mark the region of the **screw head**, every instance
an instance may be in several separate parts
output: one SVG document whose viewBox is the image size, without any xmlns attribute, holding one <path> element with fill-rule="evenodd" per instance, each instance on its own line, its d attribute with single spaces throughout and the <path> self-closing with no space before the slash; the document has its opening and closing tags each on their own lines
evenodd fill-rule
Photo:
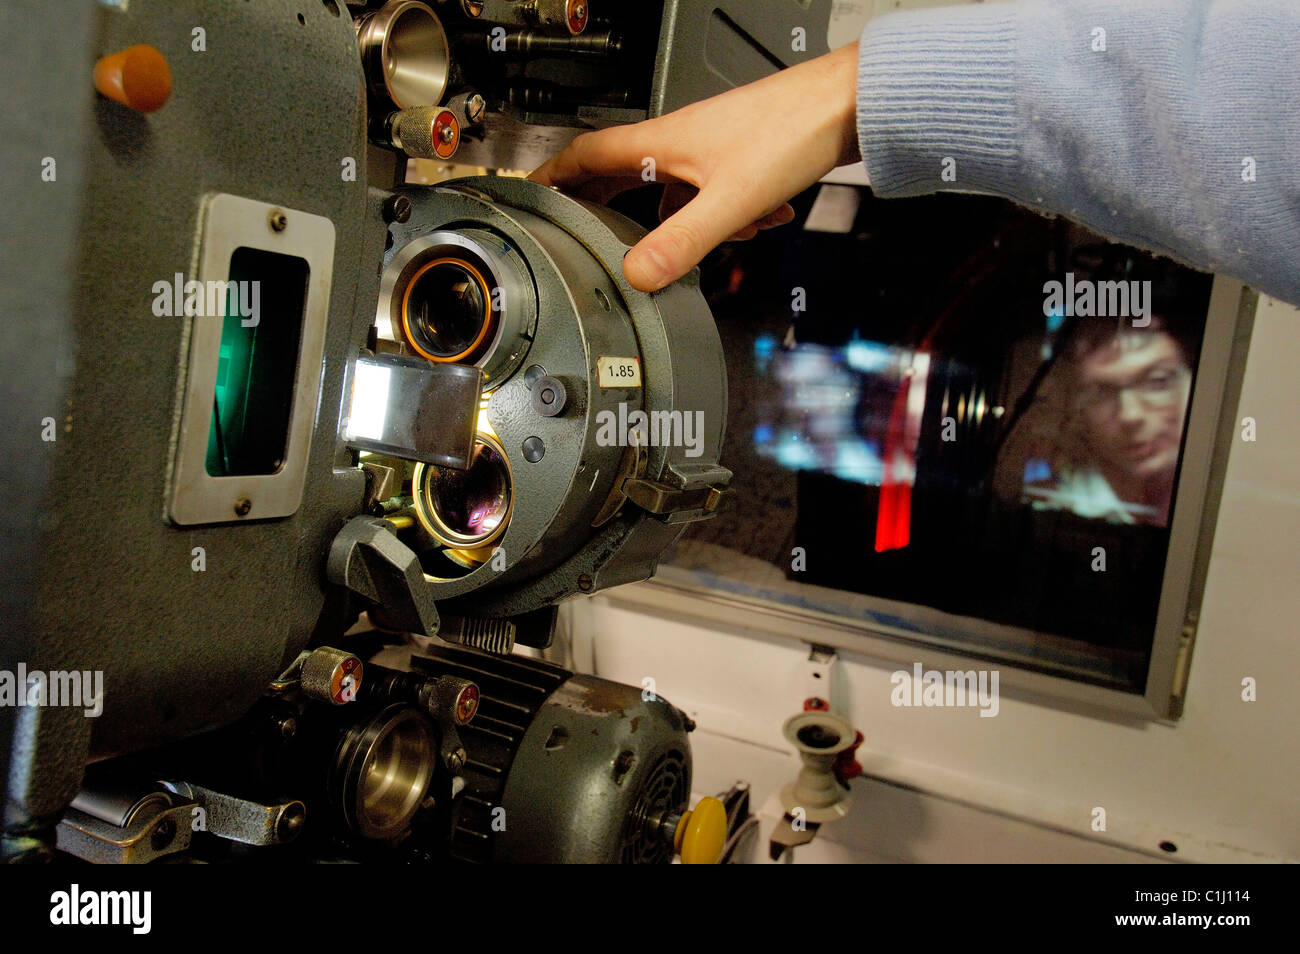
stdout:
<svg viewBox="0 0 1300 954">
<path fill-rule="evenodd" d="M 160 821 L 151 834 L 151 844 L 155 851 L 161 851 L 171 844 L 176 834 L 176 825 L 173 819 L 165 818 Z"/>
<path fill-rule="evenodd" d="M 577 584 L 580 590 L 584 592 L 588 592 L 591 591 L 594 585 L 594 581 L 591 575 L 585 573 L 578 576 Z"/>
<path fill-rule="evenodd" d="M 561 380 L 549 375 L 545 375 L 533 383 L 530 398 L 531 407 L 539 414 L 545 417 L 555 417 L 563 412 L 567 403 L 567 390 Z"/>
<path fill-rule="evenodd" d="M 306 817 L 304 808 L 299 805 L 292 805 L 284 810 L 276 824 L 276 834 L 280 841 L 285 842 L 294 840 L 300 833 L 305 825 Z"/>
<path fill-rule="evenodd" d="M 273 232 L 283 232 L 287 227 L 287 216 L 283 210 L 277 208 L 270 211 L 268 218 L 268 223 Z"/>
<path fill-rule="evenodd" d="M 463 0 L 462 5 L 465 13 L 472 18 L 476 18 L 482 15 L 484 4 L 479 0 Z"/>
<path fill-rule="evenodd" d="M 522 445 L 522 450 L 524 458 L 530 463 L 536 463 L 540 461 L 545 454 L 546 450 L 545 444 L 541 438 L 536 436 L 531 436 L 526 438 Z"/>
<path fill-rule="evenodd" d="M 467 100 L 465 110 L 467 120 L 472 124 L 476 124 L 482 119 L 486 109 L 486 102 L 484 98 L 481 94 L 475 94 Z"/>
<path fill-rule="evenodd" d="M 250 500 L 246 498 L 239 498 L 234 505 L 234 512 L 239 516 L 246 516 L 251 510 L 252 504 Z"/>
<path fill-rule="evenodd" d="M 411 218 L 412 204 L 408 196 L 399 194 L 391 196 L 385 201 L 382 212 L 385 223 L 405 223 Z"/>
</svg>

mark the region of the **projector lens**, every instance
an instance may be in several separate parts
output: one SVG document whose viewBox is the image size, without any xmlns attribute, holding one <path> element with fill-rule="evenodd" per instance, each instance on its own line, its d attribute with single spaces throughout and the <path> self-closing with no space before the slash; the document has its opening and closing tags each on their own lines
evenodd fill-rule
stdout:
<svg viewBox="0 0 1300 954">
<path fill-rule="evenodd" d="M 481 271 L 468 261 L 451 258 L 439 258 L 421 267 L 411 279 L 403 297 L 401 318 L 404 334 L 408 343 L 422 356 L 437 362 L 463 362 L 476 360 L 490 341 L 495 323 L 491 307 L 491 294 Z"/>
<path fill-rule="evenodd" d="M 442 544 L 458 549 L 483 547 L 504 533 L 512 502 L 512 481 L 509 466 L 499 444 L 486 434 L 480 434 L 476 440 L 469 467 L 463 470 L 425 465 L 418 466 L 414 477 L 416 511 L 427 531 Z"/>
</svg>

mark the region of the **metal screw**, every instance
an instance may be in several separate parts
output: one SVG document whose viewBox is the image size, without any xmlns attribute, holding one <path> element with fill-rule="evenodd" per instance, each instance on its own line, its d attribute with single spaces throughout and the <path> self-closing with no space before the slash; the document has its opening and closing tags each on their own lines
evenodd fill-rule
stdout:
<svg viewBox="0 0 1300 954">
<path fill-rule="evenodd" d="M 251 510 L 252 504 L 250 500 L 246 498 L 241 498 L 234 503 L 234 512 L 239 516 L 246 516 Z"/>
<path fill-rule="evenodd" d="M 296 719 L 292 716 L 286 716 L 279 720 L 278 725 L 281 737 L 285 741 L 289 741 L 296 735 L 297 729 L 297 724 Z"/>
<path fill-rule="evenodd" d="M 469 123 L 476 124 L 482 119 L 486 109 L 486 102 L 484 98 L 481 94 L 475 94 L 467 100 L 465 108 L 465 114 Z"/>
<path fill-rule="evenodd" d="M 479 0 L 463 0 L 463 8 L 465 13 L 472 18 L 476 18 L 482 15 L 484 4 Z"/>
<path fill-rule="evenodd" d="M 444 143 L 451 143 L 455 138 L 455 129 L 450 125 L 445 125 L 441 127 L 439 135 L 441 139 Z"/>
<path fill-rule="evenodd" d="M 580 3 L 573 6 L 573 15 L 575 19 L 582 20 L 586 14 L 585 5 Z"/>
<path fill-rule="evenodd" d="M 283 210 L 276 208 L 269 213 L 268 222 L 271 229 L 275 232 L 283 232 L 287 227 L 287 217 Z"/>
<path fill-rule="evenodd" d="M 594 581 L 591 575 L 585 573 L 578 576 L 577 584 L 580 590 L 584 592 L 589 592 L 593 587 Z"/>
<path fill-rule="evenodd" d="M 306 818 L 304 806 L 293 804 L 284 809 L 276 824 L 276 836 L 282 843 L 294 840 L 304 827 Z"/>
<path fill-rule="evenodd" d="M 463 748 L 459 748 L 448 756 L 448 769 L 454 773 L 459 773 L 463 767 L 466 759 L 467 753 Z"/>
<path fill-rule="evenodd" d="M 384 203 L 382 213 L 384 221 L 390 224 L 394 222 L 405 223 L 411 218 L 412 204 L 409 198 L 405 195 L 398 194 L 389 197 Z"/>
<path fill-rule="evenodd" d="M 523 457 L 530 463 L 537 463 L 544 457 L 546 450 L 545 444 L 541 438 L 536 436 L 531 436 L 526 438 L 522 445 Z"/>
<path fill-rule="evenodd" d="M 157 852 L 165 849 L 174 839 L 176 832 L 175 822 L 169 818 L 165 818 L 155 827 L 151 835 L 151 845 Z"/>
</svg>

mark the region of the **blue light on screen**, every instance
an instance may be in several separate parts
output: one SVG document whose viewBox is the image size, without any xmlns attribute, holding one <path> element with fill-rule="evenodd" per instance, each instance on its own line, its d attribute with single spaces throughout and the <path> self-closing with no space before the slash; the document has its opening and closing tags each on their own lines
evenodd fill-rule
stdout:
<svg viewBox="0 0 1300 954">
<path fill-rule="evenodd" d="M 1026 461 L 1024 475 L 1024 483 L 1029 484 L 1050 479 L 1052 475 L 1051 468 L 1047 461 L 1039 458 L 1031 458 Z"/>
</svg>

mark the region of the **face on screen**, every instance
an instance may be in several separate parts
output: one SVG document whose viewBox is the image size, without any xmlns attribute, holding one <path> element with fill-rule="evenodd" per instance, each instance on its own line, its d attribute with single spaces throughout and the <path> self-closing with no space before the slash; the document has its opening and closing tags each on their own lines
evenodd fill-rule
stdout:
<svg viewBox="0 0 1300 954">
<path fill-rule="evenodd" d="M 1171 484 L 1176 473 L 1192 375 L 1180 346 L 1166 331 L 1154 329 L 1124 331 L 1077 359 L 1078 391 L 1090 451 L 1122 499 L 1144 500 Z"/>
</svg>

